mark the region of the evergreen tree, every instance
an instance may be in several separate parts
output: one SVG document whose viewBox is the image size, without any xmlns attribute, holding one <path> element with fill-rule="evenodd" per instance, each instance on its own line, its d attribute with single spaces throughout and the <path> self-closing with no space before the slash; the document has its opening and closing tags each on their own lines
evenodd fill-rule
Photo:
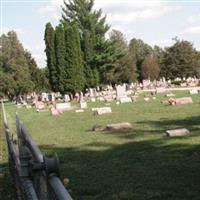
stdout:
<svg viewBox="0 0 200 200">
<path fill-rule="evenodd" d="M 65 81 L 67 76 L 65 68 L 66 68 L 65 53 L 66 53 L 65 44 L 65 32 L 64 28 L 62 24 L 61 24 L 57 26 L 55 30 L 55 52 L 56 62 L 56 66 L 57 78 L 58 76 L 56 83 L 56 90 L 64 94 L 66 92 L 65 89 L 66 81 Z M 69 57 L 72 55 L 66 55 Z M 73 48 L 73 46 L 70 47 Z"/>
<path fill-rule="evenodd" d="M 85 85 L 84 73 L 84 69 L 83 65 L 81 48 L 80 44 L 79 33 L 76 25 L 75 24 L 71 24 L 66 28 L 65 35 L 65 50 L 66 55 L 65 59 L 66 61 L 65 66 L 65 72 L 66 76 L 65 81 L 66 85 L 65 86 L 65 90 L 74 94 L 83 90 Z"/>
<path fill-rule="evenodd" d="M 187 77 L 198 76 L 198 70 L 199 66 L 198 59 L 198 53 L 190 42 L 183 40 L 181 41 L 177 39 L 175 39 L 176 43 L 172 46 L 168 48 L 165 49 L 165 50 L 161 71 L 161 75 L 167 78 L 173 79 L 177 77 L 182 77 L 180 78 Z"/>
<path fill-rule="evenodd" d="M 85 70 L 86 82 L 86 86 L 94 86 L 98 84 L 98 80 L 105 83 L 104 75 L 107 68 L 112 66 L 113 62 L 116 61 L 118 54 L 113 47 L 113 43 L 109 41 L 105 38 L 105 35 L 109 29 L 109 27 L 106 23 L 106 17 L 102 17 L 102 10 L 93 10 L 94 0 L 71 0 L 63 3 L 66 5 L 62 8 L 63 12 L 62 19 L 63 17 L 63 21 L 71 22 L 75 21 L 78 25 L 79 31 L 81 34 L 81 45 L 83 54 Z"/>
<path fill-rule="evenodd" d="M 113 84 L 118 83 L 122 83 L 127 82 L 125 83 L 130 83 L 136 80 L 137 77 L 136 72 L 136 66 L 134 58 L 130 54 L 126 40 L 124 36 L 120 31 L 116 30 L 112 30 L 112 31 L 110 34 L 110 40 L 115 43 L 116 48 L 120 53 L 121 51 L 121 58 L 120 58 L 114 63 L 115 67 L 111 68 L 111 70 L 107 72 L 107 75 L 110 77 L 107 79 L 111 80 L 112 85 Z"/>
<path fill-rule="evenodd" d="M 55 33 L 53 28 L 51 24 L 49 23 L 46 24 L 45 35 L 45 40 L 46 48 L 45 50 L 47 58 L 47 65 L 49 76 L 49 82 L 52 90 L 56 92 L 57 90 L 58 92 L 58 70 L 56 66 L 55 49 Z"/>
</svg>

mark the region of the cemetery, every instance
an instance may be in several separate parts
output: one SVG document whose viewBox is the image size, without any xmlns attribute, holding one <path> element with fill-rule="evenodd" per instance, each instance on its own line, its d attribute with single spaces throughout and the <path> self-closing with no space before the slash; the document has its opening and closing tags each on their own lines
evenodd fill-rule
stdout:
<svg viewBox="0 0 200 200">
<path fill-rule="evenodd" d="M 15 129 L 14 117 L 14 113 L 16 109 L 23 122 L 31 132 L 33 137 L 41 149 L 48 155 L 52 155 L 53 152 L 57 152 L 60 159 L 63 183 L 67 179 L 66 185 L 69 190 L 71 195 L 79 199 L 115 199 L 119 197 L 121 199 L 146 199 L 145 194 L 147 193 L 154 199 L 166 199 L 170 196 L 171 199 L 179 199 L 190 198 L 191 191 L 195 198 L 199 193 L 198 181 L 200 176 L 198 168 L 200 167 L 199 147 L 198 142 L 200 126 L 199 115 L 200 97 L 200 93 L 190 94 L 191 89 L 180 90 L 182 87 L 177 88 L 177 90 L 170 90 L 174 87 L 167 87 L 167 91 L 163 92 L 152 92 L 152 87 L 148 91 L 147 87 L 138 89 L 126 87 L 120 85 L 115 88 L 109 87 L 101 92 L 91 88 L 88 93 L 77 95 L 76 99 L 72 100 L 64 95 L 53 94 L 54 98 L 48 99 L 49 94 L 43 94 L 39 95 L 30 103 L 24 103 L 24 99 L 21 103 L 6 103 L 5 107 L 8 113 L 10 124 L 13 130 Z M 137 99 L 126 102 L 120 102 L 121 98 L 131 98 L 137 95 Z M 107 102 L 106 97 L 112 93 L 112 101 Z M 199 87 L 193 87 L 192 90 L 199 90 Z M 174 183 L 174 176 L 176 176 L 176 180 Z M 144 101 L 146 97 L 149 101 Z M 167 104 L 162 103 L 167 100 Z M 43 95 L 48 98 L 42 98 Z M 91 101 L 92 97 L 95 101 Z M 177 190 L 182 191 L 177 193 Z"/>
<path fill-rule="evenodd" d="M 199 38 L 200 28 L 199 1 L 167 1 L 157 0 L 153 2 L 149 1 L 115 0 L 106 1 L 98 0 L 71 0 L 15 1 L 3 0 L 0 5 L 1 9 L 0 62 L 0 199 L 11 200 L 170 200 L 200 200 L 200 45 Z"/>
</svg>

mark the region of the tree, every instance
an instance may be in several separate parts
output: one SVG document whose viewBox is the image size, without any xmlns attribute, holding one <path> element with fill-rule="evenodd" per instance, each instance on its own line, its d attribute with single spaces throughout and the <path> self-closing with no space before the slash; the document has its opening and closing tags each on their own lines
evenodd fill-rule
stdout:
<svg viewBox="0 0 200 200">
<path fill-rule="evenodd" d="M 71 0 L 64 3 L 62 18 L 64 22 L 76 22 L 78 26 L 79 32 L 81 36 L 81 46 L 83 54 L 86 80 L 86 84 L 89 88 L 89 86 L 94 86 L 98 85 L 98 80 L 105 83 L 104 75 L 107 68 L 112 66 L 113 62 L 117 59 L 118 54 L 113 47 L 113 43 L 106 39 L 105 36 L 110 27 L 106 23 L 106 18 L 104 15 L 102 18 L 102 10 L 93 10 L 94 0 Z"/>
<path fill-rule="evenodd" d="M 65 40 L 65 32 L 64 28 L 62 24 L 60 24 L 56 27 L 55 32 L 55 48 L 56 66 L 57 77 L 56 86 L 56 91 L 58 91 L 64 94 L 66 92 L 65 90 L 66 80 L 67 74 L 65 69 L 66 67 L 66 63 L 65 59 L 66 55 Z M 74 48 L 72 45 L 71 48 Z M 70 56 L 72 55 L 68 55 L 66 56 Z"/>
<path fill-rule="evenodd" d="M 157 80 L 159 78 L 160 72 L 160 67 L 157 59 L 152 56 L 148 56 L 148 58 L 147 56 L 142 64 L 141 69 L 141 75 L 143 79 L 149 79 L 153 81 L 153 80 Z"/>
<path fill-rule="evenodd" d="M 153 54 L 153 50 L 152 50 L 151 46 L 150 46 L 142 41 L 143 40 L 133 38 L 130 42 L 129 44 L 129 48 L 131 56 L 133 56 L 133 59 L 136 60 L 137 72 L 139 76 L 140 81 L 142 79 L 141 72 L 141 68 L 142 64 L 146 57 Z"/>
<path fill-rule="evenodd" d="M 50 88 L 48 79 L 45 73 L 47 68 L 38 68 L 36 63 L 34 59 L 32 57 L 30 52 L 26 51 L 25 50 L 25 55 L 29 69 L 31 77 L 31 80 L 34 84 L 34 86 L 33 90 L 37 92 L 42 92 L 44 90 L 49 90 Z"/>
<path fill-rule="evenodd" d="M 1 48 L 0 63 L 1 79 L 0 81 L 2 82 L 0 87 L 1 89 L 1 93 L 8 95 L 11 99 L 15 96 L 26 94 L 32 91 L 34 87 L 34 83 L 32 82 L 27 60 L 26 57 L 26 53 L 22 45 L 19 41 L 17 35 L 14 31 L 10 31 L 6 35 L 2 35 L 0 39 L 1 39 Z"/>
<path fill-rule="evenodd" d="M 55 48 L 55 32 L 51 24 L 49 23 L 46 24 L 45 32 L 45 36 L 44 36 L 46 48 L 45 50 L 47 58 L 47 65 L 49 76 L 49 81 L 51 88 L 54 92 L 58 91 L 58 70 L 56 66 Z"/>
<path fill-rule="evenodd" d="M 64 90 L 72 93 L 73 94 L 74 94 L 83 90 L 85 85 L 84 72 L 81 49 L 80 44 L 79 35 L 77 27 L 75 24 L 71 24 L 66 28 L 65 33 L 65 53 L 66 57 L 65 58 L 66 61 L 65 66 L 65 74 L 66 76 L 64 80 L 65 80 L 65 85 Z"/>
<path fill-rule="evenodd" d="M 165 49 L 165 50 L 162 67 L 161 70 L 161 75 L 167 78 L 173 79 L 177 77 L 188 77 L 197 76 L 198 74 L 199 63 L 198 62 L 198 52 L 194 49 L 193 45 L 189 42 L 188 41 L 175 39 L 175 43 L 174 45 L 170 47 Z"/>
<path fill-rule="evenodd" d="M 112 85 L 113 84 L 118 83 L 122 83 L 127 82 L 125 83 L 130 83 L 136 80 L 137 75 L 136 74 L 136 66 L 135 61 L 131 55 L 130 54 L 128 46 L 126 40 L 124 36 L 120 31 L 116 30 L 112 30 L 112 31 L 110 34 L 110 40 L 115 43 L 117 50 L 121 52 L 121 57 L 116 61 L 115 62 L 115 67 L 113 67 L 107 72 L 107 76 L 110 76 L 106 79 L 111 80 Z"/>
</svg>

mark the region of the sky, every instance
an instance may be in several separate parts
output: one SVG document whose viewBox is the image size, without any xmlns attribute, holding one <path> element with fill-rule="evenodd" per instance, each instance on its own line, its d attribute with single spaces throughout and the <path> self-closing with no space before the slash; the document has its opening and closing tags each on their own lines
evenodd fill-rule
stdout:
<svg viewBox="0 0 200 200">
<path fill-rule="evenodd" d="M 94 9 L 102 9 L 103 14 L 107 16 L 107 23 L 111 26 L 111 30 L 115 29 L 123 32 L 128 41 L 134 38 L 141 39 L 152 46 L 158 45 L 164 48 L 173 44 L 172 38 L 176 37 L 187 40 L 193 43 L 194 47 L 200 51 L 200 0 L 187 1 L 183 0 L 171 0 L 167 1 L 163 0 L 95 0 Z M 44 36 L 45 24 L 50 21 L 54 27 L 58 24 L 61 17 L 61 5 L 63 5 L 63 0 L 0 0 L 0 35 L 9 31 L 13 30 L 17 32 L 19 39 L 22 43 L 25 49 L 31 52 L 39 67 L 46 67 L 46 58 L 44 50 L 45 49 L 44 40 Z"/>
</svg>

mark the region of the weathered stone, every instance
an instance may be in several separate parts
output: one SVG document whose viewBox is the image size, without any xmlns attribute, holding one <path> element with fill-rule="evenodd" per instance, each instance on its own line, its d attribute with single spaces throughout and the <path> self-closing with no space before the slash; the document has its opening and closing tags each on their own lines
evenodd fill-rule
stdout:
<svg viewBox="0 0 200 200">
<path fill-rule="evenodd" d="M 104 131 L 105 129 L 105 127 L 97 125 L 95 125 L 92 130 L 96 132 L 100 131 Z"/>
<path fill-rule="evenodd" d="M 118 100 L 120 100 L 120 103 L 128 103 L 132 102 L 132 99 L 129 97 L 122 97 Z"/>
<path fill-rule="evenodd" d="M 191 89 L 189 93 L 192 94 L 198 94 L 198 90 L 196 89 L 192 89 L 192 91 Z"/>
<path fill-rule="evenodd" d="M 188 129 L 184 128 L 180 129 L 168 130 L 166 132 L 167 136 L 171 137 L 175 137 L 182 136 L 190 135 L 190 131 Z"/>
<path fill-rule="evenodd" d="M 86 109 L 87 107 L 87 102 L 80 102 L 80 105 L 81 109 Z"/>
<path fill-rule="evenodd" d="M 131 124 L 127 122 L 125 122 L 121 123 L 109 124 L 106 126 L 106 130 L 111 130 L 109 131 L 116 130 L 128 129 L 132 128 L 132 125 Z"/>
<path fill-rule="evenodd" d="M 91 102 L 96 102 L 96 100 L 93 96 L 91 99 Z"/>
<path fill-rule="evenodd" d="M 54 108 L 51 108 L 50 111 L 51 115 L 56 116 L 57 116 L 63 113 L 61 110 L 58 110 Z"/>
<path fill-rule="evenodd" d="M 112 113 L 111 107 L 100 107 L 102 108 L 97 108 L 96 111 L 97 114 L 100 115 Z"/>
<path fill-rule="evenodd" d="M 79 109 L 74 112 L 79 113 L 81 113 L 85 111 L 83 109 Z"/>
<path fill-rule="evenodd" d="M 176 95 L 172 93 L 168 93 L 170 94 L 166 94 L 166 97 L 174 97 Z"/>
<path fill-rule="evenodd" d="M 176 98 L 175 101 L 175 105 L 182 105 L 189 104 L 193 103 L 193 101 L 191 97 L 183 97 L 181 98 Z"/>
<path fill-rule="evenodd" d="M 68 110 L 72 109 L 71 108 L 71 106 L 70 102 L 66 102 L 68 103 L 57 103 L 56 105 L 56 109 L 59 110 L 63 111 Z"/>
</svg>

